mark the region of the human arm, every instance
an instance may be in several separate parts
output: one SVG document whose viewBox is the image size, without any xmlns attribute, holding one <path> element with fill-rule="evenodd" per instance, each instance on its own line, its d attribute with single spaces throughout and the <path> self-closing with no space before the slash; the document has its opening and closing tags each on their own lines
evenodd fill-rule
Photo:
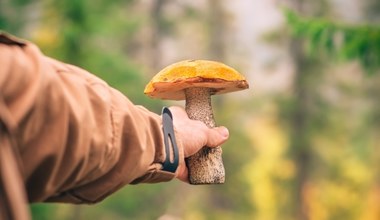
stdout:
<svg viewBox="0 0 380 220">
<path fill-rule="evenodd" d="M 92 203 L 97 202 L 129 183 L 169 181 L 176 176 L 183 181 L 187 181 L 187 171 L 184 158 L 196 152 L 204 145 L 215 146 L 225 141 L 229 133 L 223 128 L 209 129 L 202 123 L 188 119 L 182 108 L 171 107 L 174 119 L 174 125 L 180 153 L 180 164 L 175 174 L 162 171 L 161 166 L 165 156 L 160 116 L 130 102 L 124 95 L 108 86 L 106 83 L 80 68 L 62 63 L 45 56 L 32 44 L 2 37 L 4 42 L 0 46 L 0 71 L 1 107 L 0 118 L 8 132 L 5 138 L 18 141 L 12 142 L 13 156 L 18 163 L 17 169 L 30 202 L 49 201 L 80 203 Z M 191 139 L 189 133 L 193 134 Z"/>
</svg>

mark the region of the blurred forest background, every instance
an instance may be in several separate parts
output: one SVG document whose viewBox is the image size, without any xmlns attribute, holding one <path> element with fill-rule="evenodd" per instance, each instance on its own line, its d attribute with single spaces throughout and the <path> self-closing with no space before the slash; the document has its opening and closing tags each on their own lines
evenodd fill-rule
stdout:
<svg viewBox="0 0 380 220">
<path fill-rule="evenodd" d="M 226 183 L 222 185 L 190 186 L 175 180 L 169 183 L 128 186 L 96 205 L 34 204 L 30 206 L 35 220 L 54 219 L 158 219 L 162 220 L 195 219 L 319 220 L 380 220 L 380 0 L 267 0 L 242 0 L 234 1 L 220 0 L 180 1 L 158 0 L 39 0 L 0 0 L 0 29 L 35 42 L 46 55 L 84 68 L 97 75 L 124 93 L 136 104 L 143 105 L 158 114 L 163 105 L 185 105 L 181 102 L 163 102 L 145 97 L 142 90 L 150 78 L 165 66 L 183 59 L 209 59 L 223 62 L 235 68 L 247 77 L 251 88 L 245 91 L 213 97 L 216 122 L 230 129 L 231 139 L 223 146 L 226 171 Z"/>
</svg>

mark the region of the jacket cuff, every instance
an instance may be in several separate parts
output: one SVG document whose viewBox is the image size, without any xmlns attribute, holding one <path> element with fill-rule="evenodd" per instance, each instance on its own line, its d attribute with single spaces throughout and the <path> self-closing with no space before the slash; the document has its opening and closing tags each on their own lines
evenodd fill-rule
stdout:
<svg viewBox="0 0 380 220">
<path fill-rule="evenodd" d="M 177 176 L 178 168 L 181 166 L 186 166 L 184 163 L 184 159 L 183 146 L 181 141 L 175 129 L 174 129 L 176 141 L 178 149 L 179 157 L 179 163 L 176 172 L 174 173 L 162 170 L 163 168 L 163 164 L 165 160 L 166 157 L 165 146 L 163 143 L 163 133 L 161 134 L 162 138 L 162 144 L 157 145 L 159 149 L 157 149 L 154 163 L 150 166 L 149 170 L 142 176 L 132 181 L 131 184 L 148 183 L 153 183 L 166 182 L 170 181 Z"/>
<path fill-rule="evenodd" d="M 174 173 L 161 170 L 162 169 L 162 165 L 157 163 L 158 164 L 153 164 L 154 169 L 149 171 L 141 177 L 138 178 L 134 180 L 131 184 L 146 183 L 150 183 L 167 182 L 171 180 L 176 177 L 176 174 Z"/>
</svg>

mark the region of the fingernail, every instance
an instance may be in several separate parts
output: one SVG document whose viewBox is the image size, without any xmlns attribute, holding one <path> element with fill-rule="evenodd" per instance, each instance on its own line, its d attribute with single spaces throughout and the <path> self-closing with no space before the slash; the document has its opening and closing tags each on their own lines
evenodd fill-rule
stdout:
<svg viewBox="0 0 380 220">
<path fill-rule="evenodd" d="M 229 132 L 227 128 L 225 127 L 221 127 L 219 128 L 219 132 L 223 137 L 227 138 L 229 136 Z"/>
</svg>

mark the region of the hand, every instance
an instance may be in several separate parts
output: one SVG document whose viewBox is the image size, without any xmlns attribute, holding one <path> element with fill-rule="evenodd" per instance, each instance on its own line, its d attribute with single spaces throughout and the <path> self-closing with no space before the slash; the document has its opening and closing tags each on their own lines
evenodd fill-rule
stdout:
<svg viewBox="0 0 380 220">
<path fill-rule="evenodd" d="M 181 141 L 183 153 L 179 155 L 184 155 L 184 157 L 180 158 L 179 165 L 176 172 L 177 174 L 177 178 L 184 182 L 188 182 L 188 169 L 185 162 L 185 158 L 195 154 L 197 152 L 204 146 L 212 147 L 216 147 L 221 145 L 228 139 L 229 135 L 229 131 L 224 126 L 212 128 L 207 127 L 203 122 L 189 119 L 188 116 L 183 108 L 175 106 L 169 108 L 173 116 L 173 121 L 174 127 L 177 136 L 176 139 Z"/>
</svg>

